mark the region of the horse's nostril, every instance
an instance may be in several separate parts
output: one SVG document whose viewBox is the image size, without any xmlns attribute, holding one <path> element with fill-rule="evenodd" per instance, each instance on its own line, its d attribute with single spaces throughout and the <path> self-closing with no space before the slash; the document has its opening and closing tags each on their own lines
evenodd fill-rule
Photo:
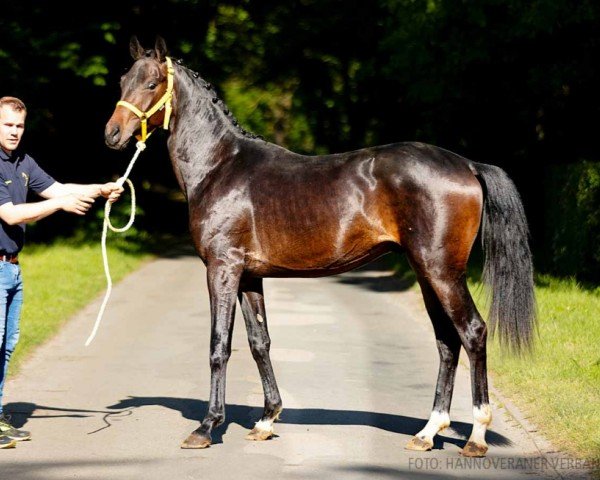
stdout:
<svg viewBox="0 0 600 480">
<path fill-rule="evenodd" d="M 112 128 L 113 129 L 108 128 L 106 129 L 105 136 L 105 140 L 107 144 L 111 145 L 115 145 L 118 141 L 120 137 L 120 129 L 118 125 L 117 125 Z"/>
</svg>

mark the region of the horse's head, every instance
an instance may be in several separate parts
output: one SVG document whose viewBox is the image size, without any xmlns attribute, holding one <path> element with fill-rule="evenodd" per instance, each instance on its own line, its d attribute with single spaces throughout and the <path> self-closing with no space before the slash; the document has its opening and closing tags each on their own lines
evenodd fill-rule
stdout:
<svg viewBox="0 0 600 480">
<path fill-rule="evenodd" d="M 105 128 L 105 144 L 111 148 L 123 150 L 134 134 L 141 133 L 144 141 L 146 128 L 150 130 L 164 123 L 166 106 L 170 110 L 170 91 L 168 91 L 170 62 L 166 56 L 166 45 L 162 38 L 157 39 L 154 49 L 145 50 L 135 36 L 130 41 L 130 52 L 134 60 L 134 64 L 122 77 L 120 82 L 121 90 L 121 98 Z M 168 119 L 164 128 L 168 127 Z"/>
</svg>

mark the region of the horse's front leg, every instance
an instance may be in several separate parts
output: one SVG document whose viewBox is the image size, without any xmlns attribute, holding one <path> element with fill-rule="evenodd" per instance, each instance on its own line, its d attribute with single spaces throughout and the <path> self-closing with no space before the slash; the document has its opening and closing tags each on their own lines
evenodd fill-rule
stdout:
<svg viewBox="0 0 600 480">
<path fill-rule="evenodd" d="M 264 395 L 264 410 L 260 420 L 246 437 L 247 440 L 267 440 L 273 436 L 273 422 L 277 419 L 282 410 L 282 404 L 269 354 L 271 341 L 269 337 L 263 291 L 263 280 L 259 278 L 244 279 L 240 287 L 239 298 L 246 325 L 250 349 L 258 367 L 262 383 Z"/>
<path fill-rule="evenodd" d="M 243 256 L 236 251 L 230 250 L 226 256 L 207 263 L 207 274 L 211 311 L 211 332 L 210 355 L 211 380 L 210 397 L 207 413 L 199 428 L 190 434 L 182 444 L 182 448 L 205 448 L 211 445 L 211 432 L 213 428 L 223 423 L 225 418 L 225 399 L 226 371 L 227 363 L 231 353 L 231 345 L 236 301 L 243 265 L 242 260 Z"/>
</svg>

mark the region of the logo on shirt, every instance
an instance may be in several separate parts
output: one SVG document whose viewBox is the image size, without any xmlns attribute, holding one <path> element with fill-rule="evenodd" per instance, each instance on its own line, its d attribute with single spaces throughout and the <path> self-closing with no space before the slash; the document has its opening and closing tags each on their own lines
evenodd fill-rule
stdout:
<svg viewBox="0 0 600 480">
<path fill-rule="evenodd" d="M 29 181 L 29 177 L 25 172 L 21 172 L 21 174 L 25 181 L 25 187 L 28 187 Z"/>
</svg>

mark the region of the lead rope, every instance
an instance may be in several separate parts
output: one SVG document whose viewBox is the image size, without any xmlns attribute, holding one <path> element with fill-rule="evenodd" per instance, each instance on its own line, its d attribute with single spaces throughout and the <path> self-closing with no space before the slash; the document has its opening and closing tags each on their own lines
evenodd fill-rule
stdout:
<svg viewBox="0 0 600 480">
<path fill-rule="evenodd" d="M 103 261 L 105 274 L 107 281 L 107 290 L 92 331 L 85 344 L 86 348 L 93 341 L 97 332 L 112 291 L 112 281 L 109 266 L 106 246 L 107 232 L 109 228 L 114 232 L 118 233 L 122 233 L 130 229 L 133 224 L 135 217 L 135 190 L 132 182 L 128 178 L 133 167 L 140 153 L 146 148 L 146 144 L 139 140 L 136 145 L 137 149 L 124 175 L 115 182 L 121 187 L 126 181 L 129 186 L 131 194 L 131 209 L 130 218 L 126 225 L 120 228 L 114 227 L 110 221 L 110 214 L 112 203 L 107 200 L 105 206 L 105 214 L 101 241 Z"/>
</svg>

